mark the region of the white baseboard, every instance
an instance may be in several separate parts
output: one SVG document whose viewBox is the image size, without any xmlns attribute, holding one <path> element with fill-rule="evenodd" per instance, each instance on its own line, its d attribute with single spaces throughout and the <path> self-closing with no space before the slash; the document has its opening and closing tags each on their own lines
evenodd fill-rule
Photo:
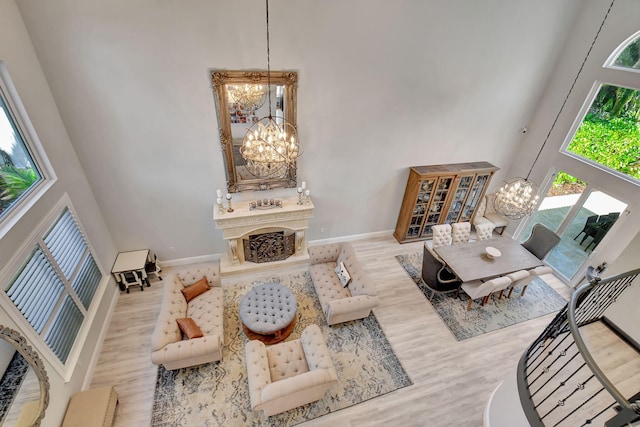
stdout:
<svg viewBox="0 0 640 427">
<path fill-rule="evenodd" d="M 178 267 L 195 264 L 217 261 L 223 259 L 226 255 L 225 253 L 221 254 L 212 254 L 186 258 L 171 260 L 160 260 L 161 265 L 164 267 Z M 377 237 L 389 235 L 392 235 L 393 230 L 385 230 L 376 232 L 351 235 L 315 240 L 308 243 L 311 245 L 316 245 L 334 243 L 345 241 L 353 241 L 366 238 Z"/>
<path fill-rule="evenodd" d="M 86 390 L 90 388 L 94 373 L 109 327 L 111 323 L 116 306 L 120 295 L 120 291 L 116 291 L 109 305 L 107 316 L 103 323 L 103 326 L 100 331 L 100 335 L 97 341 L 98 344 L 94 350 L 82 385 L 81 390 Z M 116 288 L 118 287 L 113 278 L 110 278 L 107 285 Z"/>
</svg>

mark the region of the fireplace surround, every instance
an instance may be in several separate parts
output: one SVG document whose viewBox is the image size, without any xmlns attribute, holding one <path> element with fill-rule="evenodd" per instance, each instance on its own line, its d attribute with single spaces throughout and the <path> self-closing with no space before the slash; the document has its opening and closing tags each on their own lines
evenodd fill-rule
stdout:
<svg viewBox="0 0 640 427">
<path fill-rule="evenodd" d="M 314 206 L 311 201 L 302 205 L 297 204 L 297 197 L 282 198 L 282 208 L 264 210 L 250 209 L 249 203 L 240 201 L 234 204 L 234 212 L 220 212 L 214 207 L 213 217 L 217 228 L 222 230 L 223 237 L 228 243 L 228 251 L 221 259 L 221 274 L 225 275 L 250 271 L 261 269 L 276 268 L 284 264 L 292 264 L 306 262 L 309 257 L 307 250 L 307 242 L 305 233 L 309 226 L 309 219 L 313 217 Z M 250 236 L 266 234 L 268 236 L 259 243 L 264 245 L 260 250 L 267 253 L 271 250 L 269 246 L 273 243 L 274 233 L 281 234 L 286 242 L 287 250 L 292 254 L 284 259 L 275 259 L 279 257 L 274 255 L 274 260 L 255 262 L 249 262 L 253 256 L 245 250 L 244 240 L 251 240 Z"/>
</svg>

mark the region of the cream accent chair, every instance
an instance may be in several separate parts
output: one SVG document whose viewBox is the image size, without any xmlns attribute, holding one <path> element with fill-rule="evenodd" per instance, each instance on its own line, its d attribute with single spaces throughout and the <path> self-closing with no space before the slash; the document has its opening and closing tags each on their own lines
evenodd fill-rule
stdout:
<svg viewBox="0 0 640 427">
<path fill-rule="evenodd" d="M 329 244 L 309 247 L 308 251 L 310 255 L 310 272 L 315 290 L 326 318 L 329 325 L 365 318 L 369 315 L 372 309 L 378 305 L 379 301 L 375 287 L 362 268 L 350 243 L 343 242 L 341 243 Z M 335 271 L 336 266 L 342 261 L 352 279 L 344 288 Z"/>
<path fill-rule="evenodd" d="M 494 194 L 486 194 L 481 200 L 477 207 L 473 221 L 473 225 L 477 227 L 479 224 L 493 223 L 494 228 L 498 229 L 499 234 L 502 235 L 506 227 L 509 223 L 508 219 L 502 216 L 495 211 L 493 203 Z"/>
<path fill-rule="evenodd" d="M 475 225 L 476 235 L 476 240 L 485 240 L 489 239 L 493 237 L 493 231 L 495 227 L 493 223 L 487 222 L 488 223 L 477 224 Z"/>
<path fill-rule="evenodd" d="M 471 224 L 468 222 L 460 222 L 451 224 L 452 230 L 452 244 L 464 243 L 468 243 L 471 233 Z"/>
<path fill-rule="evenodd" d="M 549 274 L 553 272 L 552 268 L 547 266 L 541 266 L 528 270 L 520 270 L 515 272 L 508 275 L 513 281 L 513 283 L 509 292 L 508 297 L 510 297 L 515 287 L 522 287 L 521 292 L 521 296 L 524 296 L 527 287 L 535 278 L 545 274 Z"/>
<path fill-rule="evenodd" d="M 452 243 L 452 236 L 451 231 L 452 229 L 450 224 L 440 224 L 432 226 L 432 247 L 435 248 L 442 246 L 449 245 Z"/>
<path fill-rule="evenodd" d="M 471 309 L 472 304 L 474 299 L 482 298 L 482 305 L 484 306 L 493 292 L 500 288 L 505 289 L 511 284 L 511 279 L 506 276 L 502 276 L 483 282 L 480 280 L 462 283 L 461 288 L 470 298 L 467 306 L 467 310 Z"/>
<path fill-rule="evenodd" d="M 317 325 L 313 324 L 306 327 L 302 333 L 300 339 L 284 342 L 268 347 L 260 341 L 254 340 L 248 342 L 245 347 L 248 380 L 252 410 L 257 411 L 263 410 L 265 416 L 270 416 L 322 399 L 328 389 L 337 382 L 337 375 L 321 330 Z"/>
<path fill-rule="evenodd" d="M 151 339 L 152 362 L 157 365 L 162 364 L 168 371 L 202 364 L 222 360 L 224 306 L 219 263 L 188 268 L 177 272 L 164 280 L 163 298 L 155 329 Z M 202 331 L 204 336 L 199 338 L 183 340 L 182 333 L 177 324 L 176 319 L 187 317 L 192 318 Z M 208 279 L 210 289 L 194 298 L 187 303 L 181 291 L 185 287 L 199 280 L 204 276 Z"/>
</svg>

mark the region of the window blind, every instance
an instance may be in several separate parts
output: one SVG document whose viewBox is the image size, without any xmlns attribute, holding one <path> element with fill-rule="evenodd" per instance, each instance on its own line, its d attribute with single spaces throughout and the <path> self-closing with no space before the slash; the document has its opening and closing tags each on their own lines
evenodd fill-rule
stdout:
<svg viewBox="0 0 640 427">
<path fill-rule="evenodd" d="M 66 208 L 38 243 L 14 278 L 5 289 L 7 295 L 26 319 L 58 358 L 65 364 L 102 277 L 102 274 L 70 209 Z"/>
</svg>

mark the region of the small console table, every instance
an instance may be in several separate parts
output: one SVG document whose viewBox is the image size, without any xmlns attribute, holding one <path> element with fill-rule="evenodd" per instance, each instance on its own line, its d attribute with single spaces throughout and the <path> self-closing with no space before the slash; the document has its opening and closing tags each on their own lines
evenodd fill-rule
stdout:
<svg viewBox="0 0 640 427">
<path fill-rule="evenodd" d="M 125 290 L 129 293 L 129 286 L 140 286 L 143 291 L 145 284 L 150 287 L 150 284 L 145 269 L 150 250 L 147 249 L 134 251 L 120 252 L 117 256 L 111 271 L 115 278 L 121 290 Z"/>
</svg>

